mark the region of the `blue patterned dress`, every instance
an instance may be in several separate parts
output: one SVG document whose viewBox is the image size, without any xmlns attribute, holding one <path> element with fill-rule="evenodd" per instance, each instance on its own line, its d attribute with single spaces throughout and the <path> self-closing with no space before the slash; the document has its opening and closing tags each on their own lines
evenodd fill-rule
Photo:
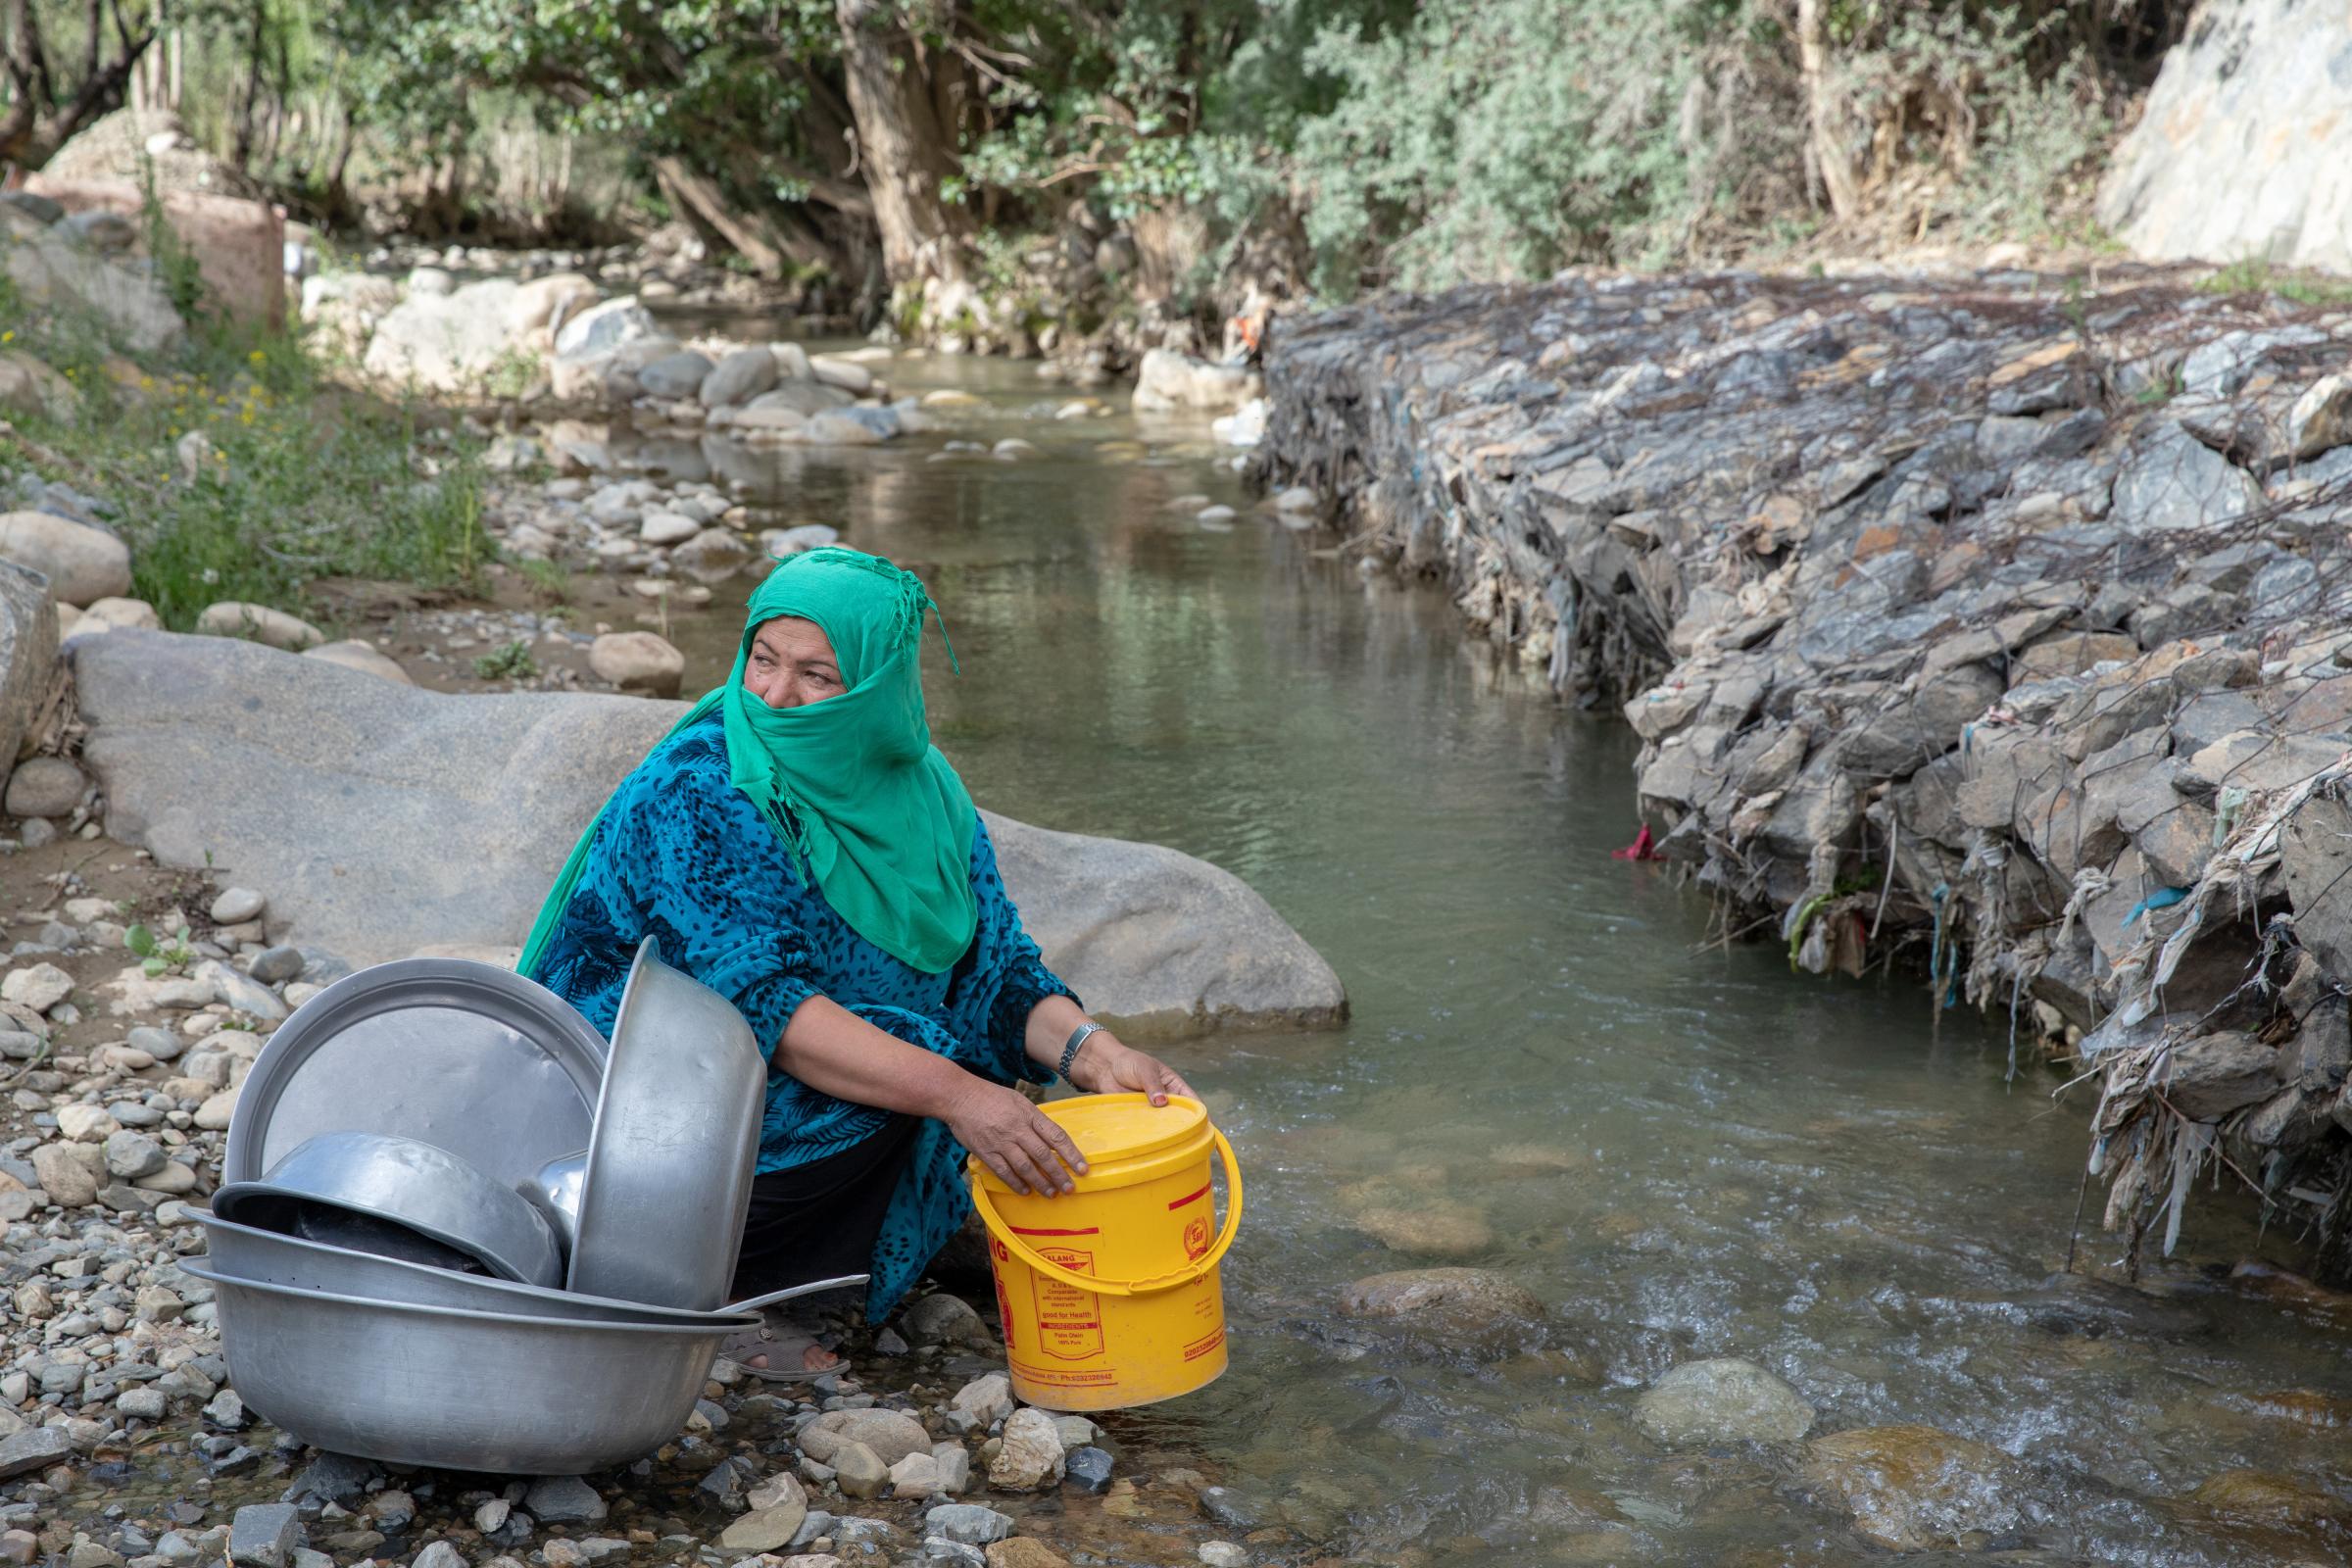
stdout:
<svg viewBox="0 0 2352 1568">
<path fill-rule="evenodd" d="M 796 1007 L 820 993 L 874 1025 L 1000 1084 L 1050 1081 L 1053 1072 L 1025 1056 L 1024 1036 L 1028 1013 L 1046 996 L 1073 994 L 1044 964 L 1004 888 L 984 823 L 976 830 L 970 865 L 979 922 L 971 951 L 947 974 L 919 973 L 858 936 L 794 867 L 784 841 L 745 796 L 730 786 L 724 729 L 716 712 L 658 746 L 618 787 L 599 821 L 589 861 L 533 976 L 609 1034 L 636 947 L 650 933 L 665 961 L 733 1001 L 769 1055 Z M 969 1206 L 961 1149 L 942 1122 L 923 1121 L 875 1244 L 867 1300 L 869 1318 L 881 1321 L 962 1222 Z M 770 1066 L 758 1170 L 787 1170 L 843 1151 L 879 1130 L 890 1113 L 820 1093 Z"/>
</svg>

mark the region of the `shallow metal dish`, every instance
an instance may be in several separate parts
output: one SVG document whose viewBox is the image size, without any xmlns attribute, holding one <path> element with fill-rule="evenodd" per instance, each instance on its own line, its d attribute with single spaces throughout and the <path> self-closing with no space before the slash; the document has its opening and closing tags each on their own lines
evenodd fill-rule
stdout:
<svg viewBox="0 0 2352 1568">
<path fill-rule="evenodd" d="M 694 1406 L 722 1340 L 739 1324 L 714 1317 L 691 1324 L 594 1322 L 382 1301 L 245 1280 L 190 1262 L 182 1271 L 211 1285 L 231 1381 L 249 1409 L 318 1447 L 391 1463 L 513 1475 L 576 1475 L 624 1465 L 675 1436 Z"/>
<path fill-rule="evenodd" d="M 649 936 L 640 945 L 616 1011 L 608 1060 L 595 1113 L 568 1265 L 567 1288 L 581 1293 L 700 1310 L 717 1307 L 730 1287 L 748 1210 L 764 1104 L 767 1063 L 748 1024 L 730 1001 L 661 961 L 657 941 Z"/>
<path fill-rule="evenodd" d="M 222 1162 L 223 1182 L 259 1181 L 274 1163 L 318 1133 L 356 1128 L 416 1138 L 468 1159 L 503 1187 L 513 1188 L 553 1157 L 582 1148 L 588 1140 L 606 1051 L 604 1039 L 574 1008 L 541 986 L 496 966 L 467 959 L 400 959 L 346 976 L 301 1005 L 270 1037 L 242 1085 Z"/>
<path fill-rule="evenodd" d="M 731 1331 L 756 1325 L 758 1308 L 789 1298 L 863 1283 L 865 1275 L 817 1281 L 748 1298 L 709 1314 L 587 1296 L 416 1264 L 246 1226 L 215 1215 L 203 1217 L 211 1271 L 239 1280 L 367 1299 L 515 1315 L 625 1323 L 718 1324 Z"/>
<path fill-rule="evenodd" d="M 554 1286 L 563 1280 L 563 1258 L 554 1230 L 522 1194 L 498 1184 L 464 1158 L 417 1139 L 344 1129 L 314 1136 L 274 1164 L 263 1181 L 226 1184 L 214 1195 L 211 1208 L 223 1219 L 318 1240 L 345 1241 L 342 1235 L 318 1227 L 318 1209 L 339 1210 L 399 1227 L 477 1260 L 492 1274 L 528 1284 Z M 368 1241 L 354 1237 L 347 1245 L 368 1250 Z"/>
</svg>

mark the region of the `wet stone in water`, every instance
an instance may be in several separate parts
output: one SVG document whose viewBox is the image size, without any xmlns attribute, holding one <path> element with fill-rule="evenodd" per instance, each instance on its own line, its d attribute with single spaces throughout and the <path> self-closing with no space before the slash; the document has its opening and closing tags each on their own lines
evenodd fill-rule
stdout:
<svg viewBox="0 0 2352 1568">
<path fill-rule="evenodd" d="M 1070 1451 L 1065 1457 L 1065 1485 L 1090 1494 L 1100 1494 L 1109 1486 L 1114 1466 L 1110 1454 L 1097 1446 L 1085 1446 Z"/>
</svg>

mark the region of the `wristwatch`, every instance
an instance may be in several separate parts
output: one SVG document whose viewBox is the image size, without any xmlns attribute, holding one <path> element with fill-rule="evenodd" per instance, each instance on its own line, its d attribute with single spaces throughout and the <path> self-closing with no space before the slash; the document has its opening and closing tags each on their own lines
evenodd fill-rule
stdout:
<svg viewBox="0 0 2352 1568">
<path fill-rule="evenodd" d="M 1092 1021 L 1081 1023 L 1070 1035 L 1060 1057 L 1056 1073 L 1066 1081 L 1070 1081 L 1069 1072 L 1080 1050 L 1087 1040 L 1097 1033 L 1103 1032 L 1104 1026 Z"/>
</svg>

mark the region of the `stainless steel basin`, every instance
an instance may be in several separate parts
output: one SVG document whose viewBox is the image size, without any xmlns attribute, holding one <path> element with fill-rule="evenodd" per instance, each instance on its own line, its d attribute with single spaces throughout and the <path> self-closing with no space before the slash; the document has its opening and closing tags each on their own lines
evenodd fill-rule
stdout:
<svg viewBox="0 0 2352 1568">
<path fill-rule="evenodd" d="M 261 1181 L 232 1183 L 215 1193 L 211 1208 L 224 1219 L 430 1263 L 435 1258 L 411 1247 L 371 1246 L 370 1238 L 397 1242 L 403 1230 L 480 1262 L 491 1274 L 532 1285 L 554 1286 L 563 1282 L 563 1253 L 551 1226 L 523 1195 L 496 1182 L 466 1159 L 425 1142 L 393 1135 L 346 1130 L 318 1134 L 281 1158 Z M 331 1226 L 337 1212 L 380 1223 L 338 1231 Z"/>
<path fill-rule="evenodd" d="M 612 1322 L 467 1310 L 360 1298 L 240 1278 L 189 1261 L 182 1271 L 212 1284 L 231 1382 L 249 1408 L 317 1447 L 393 1463 L 514 1475 L 573 1475 L 624 1465 L 675 1436 L 692 1410 L 721 1342 L 740 1320 L 712 1315 L 691 1323 Z"/>
<path fill-rule="evenodd" d="M 588 1149 L 565 1282 L 572 1291 L 703 1311 L 720 1305 L 731 1282 L 751 1195 L 765 1097 L 766 1061 L 747 1022 L 728 1000 L 662 962 L 654 938 L 641 943 L 617 1008 Z"/>
</svg>

